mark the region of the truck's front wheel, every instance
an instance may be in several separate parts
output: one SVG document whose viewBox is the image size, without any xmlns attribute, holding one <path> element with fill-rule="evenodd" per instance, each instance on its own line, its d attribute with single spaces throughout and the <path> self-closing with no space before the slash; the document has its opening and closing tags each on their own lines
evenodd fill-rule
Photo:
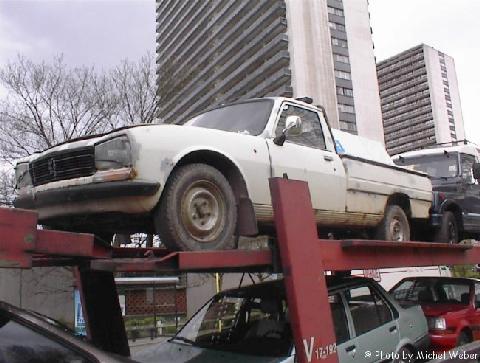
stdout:
<svg viewBox="0 0 480 363">
<path fill-rule="evenodd" d="M 410 241 L 410 227 L 408 219 L 405 213 L 402 208 L 397 205 L 388 205 L 385 211 L 384 217 L 381 222 L 377 227 L 376 234 L 375 238 L 379 240 L 398 241 Z"/>
<path fill-rule="evenodd" d="M 229 183 L 222 173 L 209 165 L 196 163 L 180 167 L 174 171 L 167 184 L 163 193 L 159 207 L 154 216 L 155 227 L 161 240 L 170 250 L 207 250 L 232 249 L 235 245 L 233 236 L 235 231 L 237 219 L 237 210 L 235 196 Z"/>
<path fill-rule="evenodd" d="M 436 232 L 434 238 L 434 242 L 442 242 L 451 244 L 455 244 L 459 242 L 459 231 L 457 221 L 454 214 L 449 211 L 445 211 L 442 216 L 440 228 Z"/>
</svg>

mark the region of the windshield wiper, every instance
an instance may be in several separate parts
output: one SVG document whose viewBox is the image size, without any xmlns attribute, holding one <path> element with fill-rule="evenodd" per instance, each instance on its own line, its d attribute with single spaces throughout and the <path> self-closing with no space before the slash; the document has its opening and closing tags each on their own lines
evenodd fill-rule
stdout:
<svg viewBox="0 0 480 363">
<path fill-rule="evenodd" d="M 180 336 L 174 336 L 168 341 L 180 341 L 186 343 L 190 345 L 195 345 L 195 342 L 187 338 Z"/>
</svg>

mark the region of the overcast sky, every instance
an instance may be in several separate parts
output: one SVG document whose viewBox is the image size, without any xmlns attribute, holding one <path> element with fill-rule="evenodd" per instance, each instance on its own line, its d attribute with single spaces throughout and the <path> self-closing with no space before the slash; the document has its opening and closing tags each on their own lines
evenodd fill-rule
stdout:
<svg viewBox="0 0 480 363">
<path fill-rule="evenodd" d="M 155 52 L 155 0 L 0 0 L 0 66 L 20 52 L 35 60 L 49 59 L 56 54 L 63 53 L 66 62 L 73 65 L 88 64 L 108 68 L 125 58 L 138 59 L 148 51 Z M 479 20 L 480 0 L 370 0 L 370 10 L 377 60 L 382 60 L 421 43 L 425 43 L 452 56 L 455 60 L 467 137 L 480 145 L 480 118 L 476 113 L 475 105 L 480 94 L 480 50 L 478 38 L 480 34 L 480 24 Z"/>
</svg>

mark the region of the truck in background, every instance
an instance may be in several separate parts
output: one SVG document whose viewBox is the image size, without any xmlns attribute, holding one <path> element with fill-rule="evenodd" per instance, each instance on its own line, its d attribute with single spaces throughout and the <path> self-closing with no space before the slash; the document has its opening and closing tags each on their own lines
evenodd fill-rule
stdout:
<svg viewBox="0 0 480 363">
<path fill-rule="evenodd" d="M 476 146 L 469 144 L 451 146 L 440 146 L 435 148 L 406 152 L 392 157 L 396 165 L 409 167 L 414 170 L 427 173 L 431 178 L 433 190 L 433 200 L 431 210 L 431 223 L 434 228 L 433 240 L 440 242 L 457 243 L 462 240 L 470 238 L 479 239 L 480 235 L 480 187 L 479 183 L 480 175 L 479 151 Z"/>
</svg>

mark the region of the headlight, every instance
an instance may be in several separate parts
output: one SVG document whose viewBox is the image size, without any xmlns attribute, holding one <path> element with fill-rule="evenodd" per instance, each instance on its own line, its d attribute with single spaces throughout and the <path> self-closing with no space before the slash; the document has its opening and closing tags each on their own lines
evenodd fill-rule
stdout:
<svg viewBox="0 0 480 363">
<path fill-rule="evenodd" d="M 446 322 L 444 318 L 440 317 L 436 317 L 434 318 L 429 318 L 428 324 L 430 329 L 439 330 L 446 330 Z"/>
<path fill-rule="evenodd" d="M 29 163 L 27 162 L 23 162 L 25 163 L 20 163 L 15 166 L 15 178 L 16 184 L 14 188 L 19 189 L 33 184 L 32 183 L 31 177 L 29 171 Z"/>
<path fill-rule="evenodd" d="M 106 170 L 132 166 L 130 142 L 126 136 L 121 136 L 106 141 L 96 145 L 95 148 L 95 165 L 98 170 Z"/>
</svg>

